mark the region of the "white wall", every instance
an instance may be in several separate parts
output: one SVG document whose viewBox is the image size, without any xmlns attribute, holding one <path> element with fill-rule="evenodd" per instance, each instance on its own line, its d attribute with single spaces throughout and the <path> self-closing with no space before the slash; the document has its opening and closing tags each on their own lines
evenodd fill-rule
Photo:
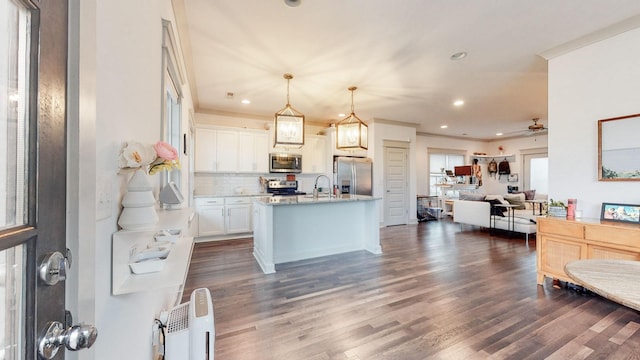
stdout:
<svg viewBox="0 0 640 360">
<path fill-rule="evenodd" d="M 549 197 L 559 200 L 578 198 L 578 209 L 583 211 L 583 217 L 600 217 L 601 202 L 612 202 L 640 204 L 640 182 L 599 182 L 597 173 L 598 155 L 597 120 L 640 113 L 640 46 L 640 29 L 636 29 L 549 60 L 549 168 Z"/>
<path fill-rule="evenodd" d="M 94 189 L 103 186 L 112 194 L 110 214 L 89 224 L 69 218 L 69 224 L 77 223 L 76 233 L 85 234 L 91 229 L 91 233 L 71 245 L 81 248 L 77 271 L 81 274 L 95 274 L 92 279 L 81 278 L 77 292 L 78 311 L 83 317 L 76 317 L 77 322 L 93 323 L 98 327 L 99 337 L 93 348 L 88 351 L 73 354 L 71 358 L 90 359 L 150 359 L 152 354 L 151 333 L 154 318 L 158 312 L 174 305 L 178 289 L 170 289 L 115 296 L 111 296 L 111 236 L 117 229 L 117 222 L 128 176 L 118 174 L 118 155 L 123 142 L 130 140 L 153 143 L 161 139 L 162 18 L 172 21 L 177 35 L 171 0 L 147 0 L 134 2 L 118 0 L 104 2 L 85 0 L 72 3 L 74 20 L 78 22 L 81 39 L 87 35 L 88 39 L 80 40 L 79 59 L 69 60 L 78 63 L 81 86 L 86 85 L 89 90 L 88 95 L 78 93 L 81 120 L 76 129 L 70 129 L 70 136 L 79 136 L 80 169 L 88 165 L 94 167 L 95 171 L 79 172 L 79 207 L 94 210 L 88 214 L 96 214 L 96 192 L 86 192 L 83 184 L 94 183 Z M 186 127 L 192 102 L 189 87 L 185 83 L 182 119 Z M 160 176 L 152 177 L 157 197 Z M 188 158 L 182 156 L 183 171 L 188 172 Z M 88 149 L 87 139 L 95 142 L 93 149 Z M 76 10 L 80 3 L 83 11 Z M 83 214 L 69 214 L 77 217 Z"/>
</svg>

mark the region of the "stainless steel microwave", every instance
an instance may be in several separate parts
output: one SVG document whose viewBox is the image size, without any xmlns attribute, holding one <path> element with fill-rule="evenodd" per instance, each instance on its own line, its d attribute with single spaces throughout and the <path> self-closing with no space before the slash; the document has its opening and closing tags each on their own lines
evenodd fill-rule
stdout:
<svg viewBox="0 0 640 360">
<path fill-rule="evenodd" d="M 269 155 L 269 171 L 272 173 L 302 173 L 302 156 L 298 154 L 281 154 L 273 153 Z"/>
</svg>

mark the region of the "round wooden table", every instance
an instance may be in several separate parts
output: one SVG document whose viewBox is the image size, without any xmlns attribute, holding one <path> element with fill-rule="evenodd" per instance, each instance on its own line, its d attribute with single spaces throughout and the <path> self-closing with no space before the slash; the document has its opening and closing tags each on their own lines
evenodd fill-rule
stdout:
<svg viewBox="0 0 640 360">
<path fill-rule="evenodd" d="M 640 311 L 640 261 L 620 260 L 588 259 L 590 260 L 579 260 L 570 262 L 565 265 L 565 273 L 580 285 L 593 292 L 606 298 L 619 303 L 630 308 Z"/>
</svg>

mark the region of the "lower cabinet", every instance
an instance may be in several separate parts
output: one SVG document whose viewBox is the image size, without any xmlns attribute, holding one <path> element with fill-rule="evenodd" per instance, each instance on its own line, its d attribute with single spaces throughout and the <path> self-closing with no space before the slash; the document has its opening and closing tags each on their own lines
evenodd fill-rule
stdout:
<svg viewBox="0 0 640 360">
<path fill-rule="evenodd" d="M 251 232 L 251 197 L 229 197 L 227 198 L 200 198 L 196 199 L 196 208 L 198 215 L 198 236 L 209 236 Z"/>
<path fill-rule="evenodd" d="M 225 233 L 225 215 L 224 198 L 202 198 L 196 200 L 196 209 L 198 216 L 198 236 L 215 235 L 221 235 Z"/>
<path fill-rule="evenodd" d="M 225 205 L 226 214 L 225 221 L 225 234 L 238 233 L 252 232 L 251 223 L 251 198 L 245 197 L 241 198 L 225 198 Z"/>
<path fill-rule="evenodd" d="M 564 268 L 567 263 L 575 260 L 590 259 L 601 259 L 640 260 L 640 244 L 637 240 L 640 236 L 640 227 L 633 225 L 605 222 L 597 220 L 584 220 L 578 221 L 549 217 L 545 218 L 539 217 L 537 221 L 536 249 L 537 261 L 537 283 L 542 284 L 545 276 L 575 283 L 565 272 Z"/>
</svg>

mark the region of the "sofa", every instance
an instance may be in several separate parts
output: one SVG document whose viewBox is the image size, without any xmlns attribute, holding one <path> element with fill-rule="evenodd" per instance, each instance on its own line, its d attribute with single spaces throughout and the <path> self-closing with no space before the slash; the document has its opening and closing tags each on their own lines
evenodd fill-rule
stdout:
<svg viewBox="0 0 640 360">
<path fill-rule="evenodd" d="M 538 205 L 526 202 L 526 200 L 546 200 L 546 195 L 533 195 L 528 199 L 524 192 L 519 194 L 493 195 L 487 195 L 471 194 L 469 195 L 461 194 L 459 199 L 454 199 L 453 204 L 453 221 L 461 224 L 461 230 L 463 225 L 467 225 L 478 226 L 491 229 L 498 229 L 512 232 L 525 234 L 527 245 L 530 234 L 535 234 L 537 230 L 537 224 L 536 219 L 541 211 Z M 509 215 L 510 210 L 495 205 L 500 203 L 518 207 Z"/>
</svg>

